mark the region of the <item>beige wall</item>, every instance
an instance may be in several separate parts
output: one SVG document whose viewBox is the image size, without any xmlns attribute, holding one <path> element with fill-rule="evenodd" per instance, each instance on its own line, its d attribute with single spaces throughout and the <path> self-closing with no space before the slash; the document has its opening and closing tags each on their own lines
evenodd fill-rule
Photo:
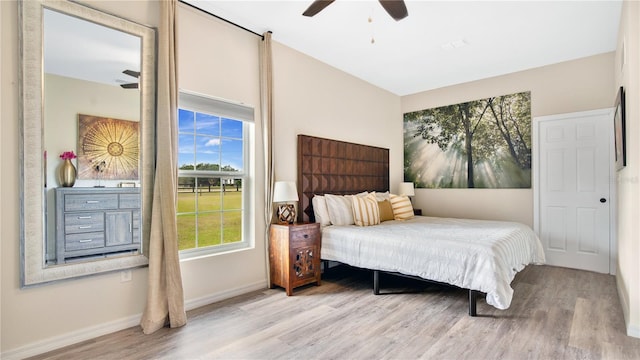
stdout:
<svg viewBox="0 0 640 360">
<path fill-rule="evenodd" d="M 494 96 L 510 94 L 525 91 L 531 91 L 532 117 L 581 111 L 612 107 L 614 94 L 613 71 L 614 53 L 609 53 L 487 79 L 438 89 L 402 97 L 402 113 L 459 103 Z M 422 209 L 424 215 L 461 217 L 518 221 L 533 226 L 533 196 L 532 189 L 416 189 L 415 206 Z M 402 154 L 398 157 L 392 157 L 392 161 L 402 162 Z"/>
<path fill-rule="evenodd" d="M 640 96 L 640 4 L 636 1 L 624 1 L 623 9 L 614 66 L 615 74 L 615 86 L 624 86 L 626 93 L 626 118 L 627 166 L 618 173 L 617 183 L 618 187 L 618 222 L 617 226 L 618 256 L 617 283 L 627 328 L 627 334 L 640 338 L 640 262 L 640 224 L 639 220 L 640 210 L 640 106 L 638 100 Z"/>
<path fill-rule="evenodd" d="M 391 93 L 373 86 L 305 55 L 282 45 L 274 43 L 274 90 L 275 112 L 274 131 L 275 137 L 274 156 L 276 180 L 297 180 L 297 135 L 302 134 L 390 148 L 390 158 L 395 159 L 402 158 L 402 129 L 399 97 Z M 402 179 L 402 161 L 390 160 L 390 178 L 392 190 Z"/>
</svg>

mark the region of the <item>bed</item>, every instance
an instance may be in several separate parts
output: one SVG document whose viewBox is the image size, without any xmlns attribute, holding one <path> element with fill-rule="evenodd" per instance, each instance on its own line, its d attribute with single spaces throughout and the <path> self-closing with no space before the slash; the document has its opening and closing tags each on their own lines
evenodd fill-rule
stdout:
<svg viewBox="0 0 640 360">
<path fill-rule="evenodd" d="M 486 295 L 486 303 L 500 309 L 509 308 L 513 294 L 510 284 L 517 273 L 529 264 L 544 264 L 544 254 L 542 246 L 536 235 L 528 226 L 514 222 L 490 221 L 416 216 L 406 220 L 389 220 L 373 226 L 341 225 L 322 226 L 321 258 L 374 271 L 374 293 L 379 294 L 379 272 L 385 272 L 460 287 L 469 291 L 469 315 L 476 316 L 476 298 L 482 294 Z M 376 193 L 383 198 L 389 192 L 389 150 L 383 148 L 303 135 L 298 135 L 298 189 L 300 201 L 299 222 L 316 222 L 316 214 L 313 207 L 314 196 L 341 195 Z"/>
</svg>

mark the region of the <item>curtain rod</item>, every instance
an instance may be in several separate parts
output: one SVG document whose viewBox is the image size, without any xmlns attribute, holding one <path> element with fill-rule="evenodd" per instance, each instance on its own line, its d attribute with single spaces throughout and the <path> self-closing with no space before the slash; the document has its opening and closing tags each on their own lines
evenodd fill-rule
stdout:
<svg viewBox="0 0 640 360">
<path fill-rule="evenodd" d="M 191 8 L 196 9 L 207 14 L 223 21 L 234 26 L 253 34 L 259 37 L 263 40 L 264 40 L 264 36 L 263 35 L 249 29 L 233 22 L 227 19 L 221 17 L 201 8 L 194 5 L 186 2 L 183 0 L 177 0 L 181 3 L 190 6 Z"/>
</svg>

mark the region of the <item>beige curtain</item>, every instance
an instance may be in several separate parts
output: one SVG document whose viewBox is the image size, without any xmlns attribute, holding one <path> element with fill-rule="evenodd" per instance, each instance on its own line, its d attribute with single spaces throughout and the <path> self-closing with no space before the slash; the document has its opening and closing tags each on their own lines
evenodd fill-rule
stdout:
<svg viewBox="0 0 640 360">
<path fill-rule="evenodd" d="M 260 49 L 260 71 L 261 111 L 263 134 L 265 177 L 265 227 L 266 231 L 265 236 L 265 251 L 267 270 L 267 278 L 270 283 L 270 273 L 268 247 L 269 235 L 269 227 L 271 223 L 273 214 L 273 207 L 272 202 L 273 196 L 274 176 L 273 153 L 273 141 L 272 130 L 274 114 L 273 105 L 272 53 L 271 32 L 267 32 L 263 34 L 263 39 Z"/>
<path fill-rule="evenodd" d="M 177 0 L 162 0 L 161 5 L 161 22 L 159 28 L 157 99 L 156 145 L 156 162 L 149 251 L 149 272 L 147 302 L 141 321 L 141 326 L 145 334 L 152 333 L 168 324 L 172 327 L 179 327 L 185 325 L 187 320 L 185 311 L 177 240 L 176 195 L 177 169 L 176 165 L 177 149 L 177 88 L 175 34 Z"/>
</svg>

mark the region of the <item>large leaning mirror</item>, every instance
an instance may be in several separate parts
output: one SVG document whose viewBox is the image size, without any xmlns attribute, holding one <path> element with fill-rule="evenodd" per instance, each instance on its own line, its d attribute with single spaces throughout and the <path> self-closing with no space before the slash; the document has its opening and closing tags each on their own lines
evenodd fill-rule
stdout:
<svg viewBox="0 0 640 360">
<path fill-rule="evenodd" d="M 148 265 L 145 254 L 148 243 L 153 182 L 155 99 L 155 30 L 145 26 L 75 3 L 66 1 L 29 0 L 20 2 L 19 13 L 20 18 L 22 129 L 21 157 L 22 171 L 21 216 L 21 284 L 26 286 Z"/>
</svg>

